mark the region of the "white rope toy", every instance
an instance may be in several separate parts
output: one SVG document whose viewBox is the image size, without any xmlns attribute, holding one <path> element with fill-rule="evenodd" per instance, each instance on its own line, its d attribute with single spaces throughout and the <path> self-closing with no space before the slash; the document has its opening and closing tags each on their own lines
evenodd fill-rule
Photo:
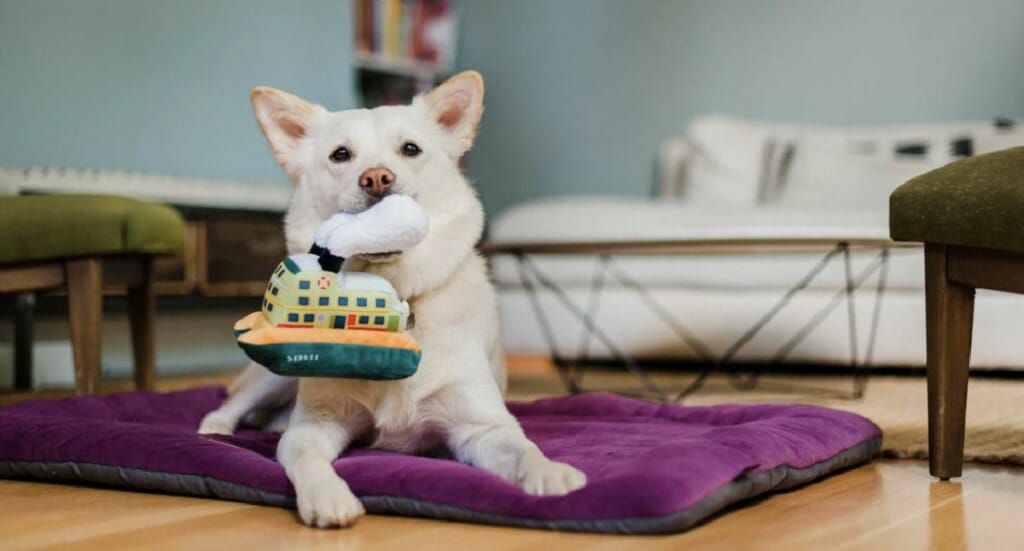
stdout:
<svg viewBox="0 0 1024 551">
<path fill-rule="evenodd" d="M 361 254 L 378 254 L 402 252 L 414 246 L 424 239 L 429 229 L 429 221 L 425 212 L 414 199 L 407 195 L 388 195 L 371 208 L 357 214 L 343 213 L 335 214 L 320 226 L 315 234 L 314 243 L 328 251 L 333 255 L 344 259 Z"/>
</svg>

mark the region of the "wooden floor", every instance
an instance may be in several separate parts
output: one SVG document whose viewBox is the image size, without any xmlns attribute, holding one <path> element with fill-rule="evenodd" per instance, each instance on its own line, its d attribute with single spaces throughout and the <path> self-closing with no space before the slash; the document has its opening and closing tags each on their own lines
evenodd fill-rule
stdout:
<svg viewBox="0 0 1024 551">
<path fill-rule="evenodd" d="M 969 467 L 960 482 L 940 483 L 929 477 L 925 463 L 910 461 L 879 461 L 800 489 L 760 500 L 729 511 L 682 535 L 629 537 L 571 534 L 379 516 L 364 517 L 353 529 L 324 531 L 301 526 L 292 511 L 222 501 L 16 481 L 0 481 L 0 549 L 195 549 L 199 548 L 296 549 L 488 549 L 665 549 L 688 548 L 715 549 L 1017 549 L 1024 548 L 1024 529 L 1019 518 L 1024 508 L 1024 469 Z M 225 380 L 217 377 L 163 382 L 164 389 Z M 537 372 L 530 373 L 531 387 L 536 392 Z"/>
<path fill-rule="evenodd" d="M 674 536 L 611 536 L 561 533 L 368 515 L 351 529 L 321 531 L 300 525 L 292 511 L 222 501 L 0 480 L 0 549 L 195 549 L 199 548 L 240 549 L 417 549 L 485 549 L 489 550 L 594 548 L 606 550 L 629 549 L 902 549 L 1019 549 L 1023 546 L 1020 514 L 1024 507 L 1024 476 L 1017 472 L 970 468 L 960 484 L 931 481 L 922 463 L 881 461 L 809 486 L 730 511 L 685 534 Z"/>
</svg>

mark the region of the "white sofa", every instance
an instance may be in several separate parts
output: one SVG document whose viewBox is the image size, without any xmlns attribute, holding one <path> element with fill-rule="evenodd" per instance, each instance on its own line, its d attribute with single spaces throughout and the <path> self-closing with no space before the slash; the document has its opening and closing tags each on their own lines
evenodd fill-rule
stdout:
<svg viewBox="0 0 1024 551">
<path fill-rule="evenodd" d="M 906 179 L 969 154 L 978 154 L 1024 143 L 1024 129 L 1007 121 L 873 128 L 834 128 L 760 123 L 709 116 L 695 121 L 685 138 L 666 141 L 660 153 L 659 198 L 573 197 L 527 202 L 503 212 L 491 224 L 489 238 L 493 243 L 693 238 L 797 237 L 856 238 L 888 238 L 888 194 Z M 816 264 L 822 253 L 620 257 L 615 262 L 650 290 L 659 302 L 715 352 L 720 353 Z M 873 365 L 920 366 L 925 362 L 925 318 L 922 254 L 919 249 L 892 250 L 887 289 L 884 293 Z M 640 357 L 686 358 L 695 355 L 647 308 L 632 289 L 607 282 L 595 321 L 624 349 Z M 1024 368 L 1024 296 L 978 291 L 973 368 Z M 844 285 L 844 267 L 839 257 L 737 356 L 740 361 L 764 361 Z M 544 354 L 548 351 L 513 259 L 499 256 L 492 261 L 499 289 L 504 341 L 512 354 Z M 841 304 L 789 355 L 789 361 L 816 364 L 844 364 L 850 360 L 846 305 Z M 586 306 L 597 257 L 580 256 L 536 256 L 535 263 L 579 305 Z M 542 294 L 542 305 L 555 325 L 558 346 L 566 355 L 578 350 L 582 325 L 550 296 Z M 860 353 L 863 357 L 875 296 L 873 277 L 855 294 Z M 854 273 L 874 260 L 875 251 L 853 254 Z M 609 351 L 594 343 L 592 354 L 607 357 Z"/>
</svg>

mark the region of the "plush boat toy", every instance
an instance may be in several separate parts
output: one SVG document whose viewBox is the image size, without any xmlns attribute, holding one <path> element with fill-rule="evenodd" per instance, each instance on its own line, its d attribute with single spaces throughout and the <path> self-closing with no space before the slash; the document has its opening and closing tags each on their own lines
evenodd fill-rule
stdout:
<svg viewBox="0 0 1024 551">
<path fill-rule="evenodd" d="M 427 218 L 414 200 L 406 196 L 388 196 L 373 207 L 359 214 L 340 213 L 322 224 L 310 253 L 289 256 L 278 265 L 268 282 L 261 309 L 239 320 L 234 328 L 239 345 L 248 357 L 280 375 L 392 380 L 411 376 L 417 369 L 421 354 L 418 344 L 404 331 L 409 327 L 411 314 L 408 303 L 402 301 L 389 281 L 375 274 L 341 271 L 344 259 L 359 254 L 380 254 L 401 252 L 418 243 L 427 233 Z"/>
</svg>

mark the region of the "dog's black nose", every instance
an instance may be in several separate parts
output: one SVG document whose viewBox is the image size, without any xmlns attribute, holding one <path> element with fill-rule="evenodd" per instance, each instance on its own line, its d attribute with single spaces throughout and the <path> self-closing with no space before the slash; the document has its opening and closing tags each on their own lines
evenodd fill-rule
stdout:
<svg viewBox="0 0 1024 551">
<path fill-rule="evenodd" d="M 387 195 L 390 191 L 391 187 L 395 180 L 395 176 L 393 172 L 383 167 L 369 168 L 360 175 L 359 184 L 363 191 L 372 196 L 377 198 L 381 198 Z"/>
</svg>

